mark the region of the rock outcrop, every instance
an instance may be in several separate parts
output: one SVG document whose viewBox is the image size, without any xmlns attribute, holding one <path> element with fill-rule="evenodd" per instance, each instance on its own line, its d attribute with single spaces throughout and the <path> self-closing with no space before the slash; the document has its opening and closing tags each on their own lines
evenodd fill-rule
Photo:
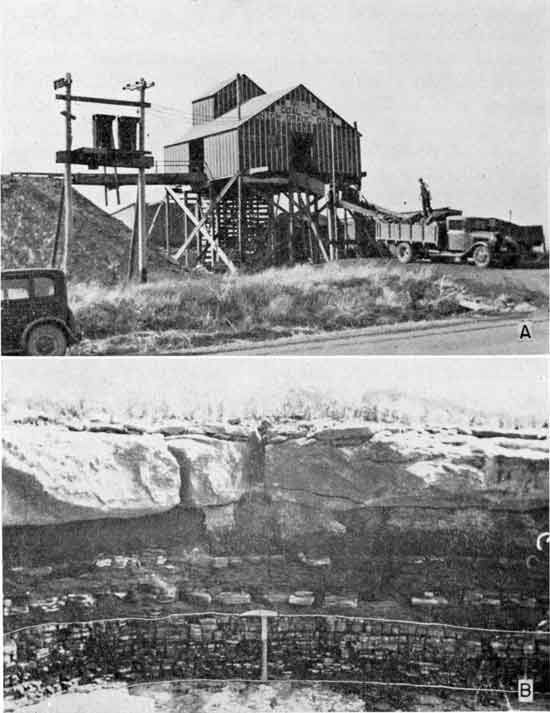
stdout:
<svg viewBox="0 0 550 713">
<path fill-rule="evenodd" d="M 179 467 L 174 457 L 170 454 L 162 437 L 150 435 L 132 436 L 84 432 L 74 432 L 49 426 L 39 427 L 22 425 L 3 427 L 3 525 L 39 525 L 111 517 L 130 517 L 165 511 L 177 505 L 180 500 L 180 486 Z"/>
<path fill-rule="evenodd" d="M 237 501 L 247 492 L 251 478 L 250 467 L 250 456 L 248 443 L 239 441 L 234 442 L 201 435 L 190 435 L 168 439 L 167 448 L 177 461 L 180 469 L 182 501 L 190 506 L 203 507 L 226 505 Z"/>
<path fill-rule="evenodd" d="M 382 510 L 389 512 L 397 527 L 449 528 L 487 527 L 499 512 L 523 512 L 548 506 L 548 442 L 535 434 L 468 433 L 454 429 L 416 428 L 365 422 L 344 424 L 303 422 L 281 424 L 261 432 L 253 428 L 213 426 L 194 434 L 189 423 L 181 434 L 171 430 L 137 433 L 122 431 L 111 423 L 104 431 L 71 431 L 59 426 L 10 425 L 4 428 L 4 525 L 46 524 L 105 517 L 135 516 L 159 512 L 180 504 L 204 510 L 207 529 L 253 526 L 261 531 L 263 518 L 289 536 L 325 530 L 334 533 L 345 532 L 346 513 L 361 512 L 364 519 L 377 522 Z"/>
<path fill-rule="evenodd" d="M 482 439 L 450 432 L 431 432 L 412 429 L 377 429 L 359 434 L 357 429 L 343 428 L 317 432 L 312 435 L 266 446 L 266 486 L 279 510 L 279 517 L 283 530 L 291 536 L 316 529 L 338 533 L 347 518 L 341 516 L 347 511 L 362 511 L 364 519 L 377 526 L 381 509 L 391 511 L 390 524 L 400 529 L 414 527 L 430 530 L 474 528 L 481 531 L 504 511 L 518 512 L 544 507 L 548 501 L 548 459 L 546 442 L 527 438 L 518 449 L 519 441 L 507 442 L 497 438 Z"/>
</svg>

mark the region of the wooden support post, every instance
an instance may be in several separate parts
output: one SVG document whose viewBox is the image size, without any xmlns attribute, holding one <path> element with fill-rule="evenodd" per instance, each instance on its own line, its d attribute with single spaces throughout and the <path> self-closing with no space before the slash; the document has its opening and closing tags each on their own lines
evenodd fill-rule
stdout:
<svg viewBox="0 0 550 713">
<path fill-rule="evenodd" d="M 334 226 L 333 213 L 334 211 L 332 198 L 327 205 L 327 219 L 328 227 L 329 249 L 329 260 L 332 261 L 334 260 Z"/>
<path fill-rule="evenodd" d="M 129 281 L 132 280 L 135 274 L 135 266 L 137 249 L 138 227 L 137 195 L 136 198 L 136 202 L 134 210 L 134 221 L 132 235 L 130 245 L 128 267 L 127 277 Z"/>
<path fill-rule="evenodd" d="M 223 198 L 237 179 L 238 173 L 227 182 L 218 195 L 210 204 L 207 210 L 195 226 L 191 233 L 183 244 L 174 255 L 174 259 L 179 259 L 185 251 L 196 235 L 200 232 L 211 244 L 214 248 L 214 236 L 207 230 L 205 226 L 216 206 Z M 173 192 L 172 189 L 168 189 L 171 195 L 184 211 L 195 221 L 194 217 L 182 203 L 178 195 Z"/>
<path fill-rule="evenodd" d="M 215 242 L 213 235 L 206 229 L 205 224 L 216 207 L 216 203 L 220 202 L 224 196 L 236 180 L 237 176 L 236 174 L 226 184 L 214 202 L 210 204 L 200 220 L 195 216 L 191 212 L 182 201 L 178 194 L 174 192 L 171 188 L 167 188 L 167 190 L 178 205 L 184 212 L 195 224 L 195 226 L 183 244 L 173 256 L 174 259 L 179 260 L 194 240 L 196 236 L 202 235 L 209 244 L 211 248 L 216 250 L 219 257 L 226 266 L 232 273 L 236 272 L 236 267 L 225 253 Z"/>
<path fill-rule="evenodd" d="M 200 192 L 197 190 L 194 211 L 194 215 L 196 219 L 196 224 L 198 225 L 200 221 L 201 215 L 201 209 L 200 205 L 201 199 Z M 201 234 L 199 230 L 196 239 L 196 250 L 197 262 L 199 256 L 201 252 Z"/>
<path fill-rule="evenodd" d="M 275 244 L 276 226 L 276 215 L 275 192 L 270 190 L 270 198 L 268 202 L 269 210 L 269 230 L 270 250 L 271 264 L 274 265 L 276 258 Z"/>
<path fill-rule="evenodd" d="M 289 202 L 289 218 L 287 243 L 288 247 L 288 261 L 290 265 L 294 265 L 294 247 L 293 243 L 294 235 L 294 191 L 292 187 L 289 190 L 288 198 Z"/>
<path fill-rule="evenodd" d="M 344 257 L 346 256 L 348 248 L 349 237 L 348 222 L 348 213 L 346 209 L 343 210 L 344 226 L 343 224 L 344 232 Z"/>
<path fill-rule="evenodd" d="M 165 200 L 164 198 L 165 212 L 164 234 L 165 240 L 165 247 L 166 255 L 168 256 L 170 252 L 170 199 L 169 195 L 167 191 L 165 191 Z M 187 219 L 185 215 L 185 227 L 187 224 Z"/>
<path fill-rule="evenodd" d="M 242 265 L 244 261 L 243 238 L 243 221 L 242 198 L 243 200 L 242 191 L 242 177 L 240 174 L 237 180 L 237 211 L 238 215 L 237 217 L 238 239 L 238 251 L 240 263 Z"/>
<path fill-rule="evenodd" d="M 299 210 L 310 226 L 317 241 L 319 249 L 324 260 L 327 262 L 329 261 L 329 256 L 326 251 L 325 247 L 323 243 L 316 223 L 313 217 L 310 215 L 309 210 L 303 208 L 302 203 L 298 200 L 297 206 Z"/>
<path fill-rule="evenodd" d="M 206 226 L 208 227 L 208 223 L 210 223 L 210 232 L 212 239 L 210 246 L 210 266 L 213 270 L 216 260 L 215 238 L 214 209 L 215 205 L 213 187 L 210 181 L 208 189 L 209 200 L 209 204 L 207 212 L 210 215 L 206 222 Z"/>
<path fill-rule="evenodd" d="M 307 226 L 308 244 L 310 260 L 313 265 L 316 261 L 314 251 L 313 237 L 312 232 L 311 223 L 312 222 L 308 221 Z M 309 200 L 309 196 L 306 196 L 306 207 L 308 215 L 310 215 L 311 205 Z"/>
<path fill-rule="evenodd" d="M 329 209 L 329 222 L 331 225 L 332 231 L 332 238 L 330 244 L 330 248 L 331 260 L 337 259 L 338 255 L 337 251 L 338 231 L 336 204 L 336 172 L 335 141 L 335 131 L 334 120 L 331 123 L 331 194 L 332 200 Z"/>
<path fill-rule="evenodd" d="M 150 225 L 147 231 L 146 240 L 146 242 L 151 237 L 159 215 L 162 208 L 162 202 L 159 202 Z"/>
<path fill-rule="evenodd" d="M 188 221 L 187 215 L 184 211 L 183 221 L 184 219 L 183 229 L 184 241 L 186 241 L 188 236 Z M 184 191 L 182 195 L 183 204 L 187 209 L 188 207 L 187 192 Z M 189 268 L 189 255 L 187 250 L 185 253 L 185 266 Z"/>
<path fill-rule="evenodd" d="M 266 616 L 261 616 L 261 631 L 262 653 L 261 678 L 262 682 L 267 682 L 268 678 L 268 622 Z"/>
</svg>

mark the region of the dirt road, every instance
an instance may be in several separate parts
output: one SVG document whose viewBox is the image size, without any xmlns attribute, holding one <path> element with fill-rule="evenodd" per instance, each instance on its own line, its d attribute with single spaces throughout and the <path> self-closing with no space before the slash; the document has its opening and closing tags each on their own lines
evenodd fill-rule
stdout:
<svg viewBox="0 0 550 713">
<path fill-rule="evenodd" d="M 245 343 L 229 345 L 215 349 L 199 349 L 184 352 L 190 354 L 265 355 L 351 355 L 402 354 L 428 354 L 432 355 L 481 354 L 530 355 L 548 353 L 549 341 L 549 328 L 547 315 L 538 313 L 534 315 L 492 318 L 474 318 L 447 320 L 429 323 L 385 326 L 343 331 L 315 336 L 272 340 L 259 343 Z M 519 339 L 523 328 L 525 338 Z M 530 336 L 524 331 L 525 324 Z"/>
</svg>

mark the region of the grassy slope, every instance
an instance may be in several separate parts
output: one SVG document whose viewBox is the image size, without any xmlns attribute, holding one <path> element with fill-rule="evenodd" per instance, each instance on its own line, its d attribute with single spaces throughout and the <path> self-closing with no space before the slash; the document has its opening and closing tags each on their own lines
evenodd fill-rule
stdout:
<svg viewBox="0 0 550 713">
<path fill-rule="evenodd" d="M 74 285 L 72 292 L 72 304 L 87 339 L 97 340 L 122 335 L 133 335 L 128 338 L 117 337 L 100 346 L 100 351 L 151 351 L 226 341 L 234 337 L 264 338 L 303 331 L 310 332 L 453 316 L 465 311 L 460 302 L 464 297 L 492 302 L 496 311 L 506 305 L 528 301 L 539 307 L 547 306 L 547 288 L 541 271 L 536 271 L 536 279 L 515 280 L 500 272 L 473 273 L 470 269 L 443 269 L 438 265 L 416 265 L 408 267 L 377 261 L 333 264 L 317 268 L 303 265 L 292 268 L 273 268 L 257 274 L 236 276 L 202 275 L 162 279 L 148 284 L 108 289 L 92 285 Z M 84 344 L 81 351 L 94 351 L 89 344 Z"/>
</svg>

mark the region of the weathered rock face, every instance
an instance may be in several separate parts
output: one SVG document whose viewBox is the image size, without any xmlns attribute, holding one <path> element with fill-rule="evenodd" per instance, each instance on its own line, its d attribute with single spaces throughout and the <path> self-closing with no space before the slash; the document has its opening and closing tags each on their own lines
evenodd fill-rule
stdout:
<svg viewBox="0 0 550 713">
<path fill-rule="evenodd" d="M 180 486 L 179 469 L 176 460 L 168 451 L 163 438 L 159 436 L 126 436 L 101 433 L 73 432 L 53 427 L 19 426 L 3 427 L 3 525 L 30 525 L 49 524 L 109 517 L 126 517 L 144 515 L 167 510 L 179 504 Z"/>
<path fill-rule="evenodd" d="M 342 425 L 300 422 L 272 429 L 263 436 L 252 429 L 210 428 L 205 432 L 176 435 L 122 433 L 110 424 L 108 432 L 72 431 L 52 426 L 15 425 L 4 428 L 4 524 L 46 524 L 107 517 L 135 516 L 163 511 L 178 504 L 203 509 L 207 530 L 237 529 L 257 539 L 267 529 L 289 537 L 323 530 L 337 535 L 346 531 L 346 523 L 358 513 L 366 526 L 376 528 L 382 511 L 390 514 L 385 521 L 398 529 L 440 530 L 449 528 L 487 530 L 498 520 L 497 512 L 522 512 L 548 507 L 548 442 L 536 437 L 464 433 L 450 430 L 420 429 L 365 423 Z"/>
<path fill-rule="evenodd" d="M 248 442 L 223 440 L 201 435 L 190 435 L 167 440 L 167 448 L 177 461 L 180 468 L 182 502 L 189 505 L 201 507 L 219 506 L 238 501 L 247 490 L 253 480 L 254 454 Z"/>
<path fill-rule="evenodd" d="M 292 536 L 317 529 L 338 533 L 346 519 L 345 511 L 359 511 L 363 520 L 377 528 L 381 508 L 391 513 L 385 523 L 396 529 L 445 530 L 491 530 L 502 510 L 522 512 L 529 509 L 544 508 L 548 501 L 548 459 L 546 442 L 530 439 L 520 442 L 447 433 L 430 433 L 426 431 L 386 429 L 360 434 L 354 429 L 334 429 L 267 446 L 265 476 L 282 532 Z"/>
<path fill-rule="evenodd" d="M 312 505 L 328 502 L 333 510 L 372 505 L 410 505 L 412 497 L 417 505 L 429 500 L 431 504 L 461 504 L 489 502 L 515 507 L 541 503 L 548 498 L 548 460 L 545 443 L 528 440 L 521 449 L 513 449 L 495 439 L 484 441 L 475 437 L 424 433 L 411 430 L 400 432 L 382 430 L 357 445 L 355 437 L 350 437 L 351 444 L 337 434 L 333 440 L 315 437 L 291 440 L 267 447 L 265 472 L 270 491 L 287 500 Z"/>
</svg>

